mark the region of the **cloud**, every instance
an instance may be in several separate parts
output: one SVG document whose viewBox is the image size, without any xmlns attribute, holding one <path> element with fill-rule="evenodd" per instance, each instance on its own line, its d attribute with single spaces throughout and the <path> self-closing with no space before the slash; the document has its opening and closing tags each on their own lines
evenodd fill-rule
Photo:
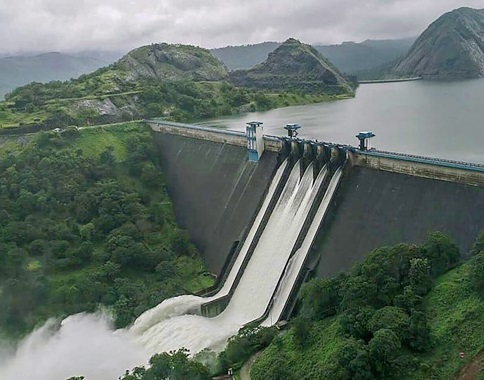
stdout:
<svg viewBox="0 0 484 380">
<path fill-rule="evenodd" d="M 417 36 L 434 20 L 443 13 L 461 6 L 482 7 L 482 0 L 368 0 L 364 1 L 346 0 L 270 0 L 135 0 L 20 0 L 8 2 L 4 0 L 0 4 L 0 52 L 41 51 L 70 51 L 94 49 L 109 50 L 127 50 L 142 45 L 157 42 L 185 43 L 208 47 L 254 43 L 270 40 L 281 41 L 289 37 L 295 37 L 307 42 L 339 43 L 347 40 L 360 41 L 370 38 L 377 39 Z"/>
</svg>

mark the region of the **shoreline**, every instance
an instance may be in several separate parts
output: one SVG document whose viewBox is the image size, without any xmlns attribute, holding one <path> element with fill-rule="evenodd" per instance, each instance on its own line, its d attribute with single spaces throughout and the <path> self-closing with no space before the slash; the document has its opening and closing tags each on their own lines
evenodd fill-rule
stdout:
<svg viewBox="0 0 484 380">
<path fill-rule="evenodd" d="M 411 78 L 403 78 L 397 79 L 399 78 L 391 79 L 369 80 L 364 80 L 357 82 L 360 84 L 367 84 L 384 83 L 388 83 L 401 82 L 416 81 L 424 79 L 421 77 L 413 77 Z"/>
</svg>

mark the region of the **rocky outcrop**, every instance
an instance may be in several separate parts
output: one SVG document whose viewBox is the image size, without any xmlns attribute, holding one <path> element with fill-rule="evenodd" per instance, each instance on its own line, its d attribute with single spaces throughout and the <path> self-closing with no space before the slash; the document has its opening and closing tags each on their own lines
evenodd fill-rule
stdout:
<svg viewBox="0 0 484 380">
<path fill-rule="evenodd" d="M 125 79 L 132 80 L 167 80 L 171 81 L 182 80 L 205 81 L 218 81 L 226 79 L 228 75 L 227 70 L 223 63 L 211 55 L 210 51 L 198 47 L 186 45 L 173 45 L 163 43 L 144 46 L 132 51 L 122 58 L 116 65 L 129 76 Z"/>
<path fill-rule="evenodd" d="M 266 61 L 249 70 L 238 70 L 230 73 L 230 80 L 236 86 L 269 90 L 300 90 L 309 93 L 317 93 L 317 92 L 334 94 L 341 93 L 353 93 L 353 88 L 338 70 L 334 67 L 314 48 L 291 38 L 286 41 L 270 54 Z"/>
<path fill-rule="evenodd" d="M 468 8 L 459 8 L 443 15 L 430 25 L 415 42 L 408 53 L 393 69 L 393 74 L 400 77 L 409 76 L 421 76 L 426 79 L 451 79 L 484 77 L 484 9 L 479 10 Z"/>
</svg>

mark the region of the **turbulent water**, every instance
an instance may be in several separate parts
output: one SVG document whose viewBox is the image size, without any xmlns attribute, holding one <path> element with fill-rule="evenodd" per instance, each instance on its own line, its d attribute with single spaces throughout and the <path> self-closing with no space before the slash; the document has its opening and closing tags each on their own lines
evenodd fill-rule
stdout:
<svg viewBox="0 0 484 380">
<path fill-rule="evenodd" d="M 113 331 L 109 316 L 104 313 L 74 315 L 58 323 L 53 319 L 31 334 L 10 354 L 4 354 L 0 364 L 0 380 L 21 380 L 33 378 L 37 380 L 64 380 L 70 377 L 83 375 L 88 379 L 104 380 L 115 379 L 133 366 L 145 364 L 152 354 L 186 347 L 194 354 L 207 347 L 217 351 L 222 350 L 230 336 L 234 336 L 243 325 L 263 315 L 269 303 L 295 242 L 323 180 L 323 173 L 313 182 L 313 166 L 309 166 L 301 178 L 299 162 L 294 166 L 276 203 L 228 306 L 225 311 L 215 318 L 205 318 L 199 315 L 201 304 L 227 294 L 232 286 L 243 260 L 268 208 L 288 164 L 284 162 L 279 168 L 270 185 L 266 197 L 237 259 L 222 289 L 213 297 L 180 296 L 166 300 L 156 307 L 142 314 L 130 329 Z M 254 298 L 255 291 L 258 296 Z"/>
<path fill-rule="evenodd" d="M 175 304 L 182 310 L 184 304 L 189 308 L 195 308 L 208 299 L 183 296 L 163 303 L 157 308 L 142 315 L 131 329 L 139 335 L 139 342 L 150 351 L 155 352 L 167 351 L 184 346 L 194 353 L 208 347 L 216 351 L 221 350 L 229 337 L 235 335 L 243 325 L 263 315 L 268 305 L 306 217 L 322 181 L 313 182 L 313 167 L 309 166 L 301 179 L 300 175 L 300 167 L 298 162 L 294 167 L 277 202 L 253 252 L 250 260 L 226 309 L 219 315 L 213 318 L 185 314 L 166 319 L 168 302 Z"/>
<path fill-rule="evenodd" d="M 83 375 L 87 380 L 111 380 L 116 379 L 127 370 L 144 363 L 149 356 L 148 352 L 135 340 L 133 334 L 125 330 L 113 331 L 109 316 L 103 312 L 95 314 L 80 314 L 68 317 L 60 323 L 50 319 L 46 324 L 29 335 L 18 347 L 16 351 L 10 354 L 4 353 L 3 362 L 0 366 L 0 380 L 64 380 L 70 377 Z"/>
</svg>

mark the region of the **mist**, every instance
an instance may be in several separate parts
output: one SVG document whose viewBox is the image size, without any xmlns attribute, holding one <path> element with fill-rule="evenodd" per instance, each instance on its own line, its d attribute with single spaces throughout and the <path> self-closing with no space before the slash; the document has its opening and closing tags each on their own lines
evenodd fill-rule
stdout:
<svg viewBox="0 0 484 380">
<path fill-rule="evenodd" d="M 113 330 L 111 317 L 106 312 L 100 312 L 93 314 L 79 314 L 70 316 L 62 321 L 51 319 L 35 330 L 19 343 L 15 350 L 4 345 L 0 352 L 0 380 L 65 380 L 74 376 L 83 376 L 88 380 L 110 380 L 117 379 L 128 370 L 140 365 L 145 365 L 150 356 L 134 339 L 128 330 Z"/>
</svg>

